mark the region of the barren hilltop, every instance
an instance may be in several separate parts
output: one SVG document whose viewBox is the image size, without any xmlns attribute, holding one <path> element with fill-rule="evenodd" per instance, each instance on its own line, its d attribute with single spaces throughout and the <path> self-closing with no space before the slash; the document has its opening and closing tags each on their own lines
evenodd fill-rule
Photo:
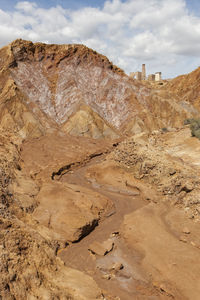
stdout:
<svg viewBox="0 0 200 300">
<path fill-rule="evenodd" d="M 136 80 L 128 76 L 104 56 L 83 45 L 49 45 L 21 40 L 17 40 L 0 50 L 0 189 L 1 193 L 0 210 L 0 298 L 8 300 L 34 299 L 115 300 L 163 300 L 167 299 L 186 300 L 199 300 L 200 288 L 200 181 L 200 140 L 192 136 L 189 125 L 184 125 L 184 120 L 198 118 L 200 114 L 199 82 L 200 78 L 200 69 L 159 84 Z"/>
</svg>

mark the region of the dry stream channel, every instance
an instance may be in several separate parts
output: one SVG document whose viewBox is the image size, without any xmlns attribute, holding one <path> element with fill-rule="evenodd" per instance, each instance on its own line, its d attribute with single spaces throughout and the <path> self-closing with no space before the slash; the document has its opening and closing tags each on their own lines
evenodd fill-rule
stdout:
<svg viewBox="0 0 200 300">
<path fill-rule="evenodd" d="M 96 183 L 93 179 L 86 179 L 85 174 L 88 168 L 103 161 L 103 156 L 94 158 L 84 166 L 77 168 L 76 170 L 70 171 L 60 177 L 60 181 L 79 185 L 94 190 L 112 200 L 114 205 L 113 209 L 88 235 L 78 242 L 68 245 L 65 249 L 61 249 L 58 254 L 60 258 L 64 261 L 66 265 L 84 272 L 93 277 L 101 288 L 108 291 L 112 295 L 117 297 L 122 300 L 145 299 L 161 299 L 156 291 L 149 286 L 146 276 L 140 267 L 141 255 L 128 248 L 120 234 L 120 227 L 123 221 L 124 216 L 148 204 L 148 202 L 144 200 L 140 194 L 134 191 L 132 193 L 128 190 L 126 191 L 115 188 L 111 186 Z M 102 244 L 107 241 L 112 241 L 113 246 L 111 251 L 105 255 L 97 255 L 89 250 L 91 245 L 95 242 Z"/>
</svg>

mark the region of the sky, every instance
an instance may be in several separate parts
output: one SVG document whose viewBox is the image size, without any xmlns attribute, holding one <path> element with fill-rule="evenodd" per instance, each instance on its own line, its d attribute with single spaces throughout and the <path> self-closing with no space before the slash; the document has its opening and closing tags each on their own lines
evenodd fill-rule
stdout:
<svg viewBox="0 0 200 300">
<path fill-rule="evenodd" d="M 16 39 L 19 38 L 36 42 L 68 44 L 74 43 L 83 44 L 105 55 L 116 65 L 120 67 L 128 74 L 135 71 L 141 70 L 142 63 L 145 63 L 148 74 L 161 71 L 164 78 L 171 78 L 192 71 L 200 66 L 200 0 L 88 0 L 38 0 L 28 1 L 6 0 L 0 0 L 0 47 L 4 46 Z"/>
</svg>

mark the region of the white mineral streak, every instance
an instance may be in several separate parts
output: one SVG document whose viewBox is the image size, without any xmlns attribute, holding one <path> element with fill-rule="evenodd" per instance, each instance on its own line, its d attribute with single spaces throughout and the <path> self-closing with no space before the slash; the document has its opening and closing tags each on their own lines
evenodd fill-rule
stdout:
<svg viewBox="0 0 200 300">
<path fill-rule="evenodd" d="M 18 85 L 31 101 L 37 103 L 41 110 L 55 121 L 60 124 L 64 123 L 72 113 L 74 113 L 80 104 L 84 103 L 88 105 L 109 123 L 118 128 L 125 122 L 129 115 L 130 111 L 134 111 L 133 103 L 131 103 L 131 97 L 137 93 L 139 103 L 144 105 L 144 96 L 147 96 L 148 90 L 144 88 L 140 89 L 129 83 L 127 78 L 117 74 L 110 70 L 90 64 L 85 65 L 84 63 L 77 64 L 76 58 L 70 62 L 64 59 L 59 65 L 57 70 L 58 74 L 55 95 L 52 95 L 50 87 L 51 84 L 43 71 L 45 68 L 43 62 L 18 62 L 18 67 L 13 70 L 13 77 Z"/>
<path fill-rule="evenodd" d="M 42 111 L 46 113 L 48 115 L 53 118 L 56 116 L 55 109 L 51 102 L 51 92 L 49 88 L 49 84 L 47 78 L 44 76 L 41 64 L 39 63 L 35 63 L 27 64 L 29 63 L 18 62 L 18 68 L 13 71 L 14 77 L 15 80 L 17 84 L 26 95 L 27 95 L 30 100 L 38 104 Z"/>
</svg>

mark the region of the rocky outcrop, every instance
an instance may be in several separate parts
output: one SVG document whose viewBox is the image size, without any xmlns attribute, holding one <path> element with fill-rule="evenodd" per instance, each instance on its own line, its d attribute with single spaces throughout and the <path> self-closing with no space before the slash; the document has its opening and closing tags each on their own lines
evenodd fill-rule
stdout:
<svg viewBox="0 0 200 300">
<path fill-rule="evenodd" d="M 74 135 L 90 136 L 96 138 L 109 137 L 113 138 L 125 132 L 132 134 L 164 127 L 180 126 L 185 118 L 191 117 L 198 113 L 198 108 L 185 101 L 181 101 L 173 90 L 169 93 L 165 86 L 151 86 L 130 78 L 121 70 L 115 66 L 105 57 L 82 45 L 48 45 L 20 40 L 17 40 L 0 50 L 1 63 L 0 86 L 0 99 L 2 105 L 0 121 L 3 126 L 12 126 L 22 136 L 39 136 L 54 128 L 60 128 L 64 131 Z M 14 110 L 15 106 L 17 108 L 18 116 Z"/>
<path fill-rule="evenodd" d="M 110 200 L 100 194 L 93 192 L 92 191 L 77 185 L 72 185 L 55 182 L 45 184 L 44 183 L 36 199 L 39 203 L 33 214 L 33 218 L 50 230 L 51 239 L 56 240 L 64 246 L 71 242 L 76 242 L 88 235 L 98 224 L 102 216 L 112 208 L 112 204 Z"/>
<path fill-rule="evenodd" d="M 126 76 L 124 72 L 115 66 L 105 57 L 82 45 L 48 45 L 17 40 L 0 50 L 0 230 L 0 298 L 7 299 L 110 299 L 168 299 L 198 299 L 199 291 L 195 278 L 199 278 L 198 267 L 188 267 L 199 260 L 198 250 L 200 246 L 199 234 L 195 222 L 199 221 L 200 208 L 199 201 L 200 190 L 199 179 L 199 156 L 200 142 L 191 137 L 189 128 L 177 129 L 169 129 L 173 126 L 181 127 L 184 119 L 198 115 L 198 75 L 196 79 L 195 92 L 189 91 L 182 101 L 182 87 L 187 81 L 183 77 L 167 83 L 162 86 L 134 80 Z M 185 286 L 180 286 L 182 278 Z"/>
</svg>

